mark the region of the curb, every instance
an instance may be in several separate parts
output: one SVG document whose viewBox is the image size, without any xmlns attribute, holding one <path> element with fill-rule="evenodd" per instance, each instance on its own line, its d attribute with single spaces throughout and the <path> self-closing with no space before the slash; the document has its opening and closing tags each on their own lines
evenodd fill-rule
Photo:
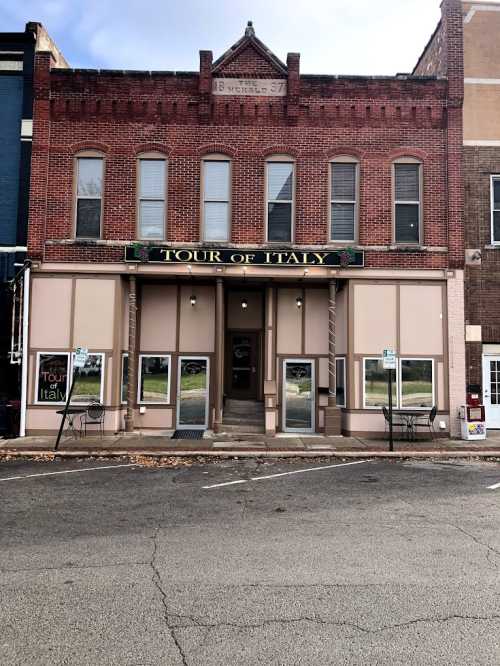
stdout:
<svg viewBox="0 0 500 666">
<path fill-rule="evenodd" d="M 119 450 L 97 449 L 73 450 L 69 451 L 5 449 L 0 451 L 0 457 L 44 457 L 77 458 L 84 457 L 125 457 L 138 456 L 161 457 L 165 456 L 174 457 L 182 457 L 253 458 L 257 457 L 280 458 L 392 458 L 400 459 L 405 458 L 500 458 L 500 450 L 480 450 L 448 451 L 443 450 L 411 451 L 374 451 L 366 450 L 360 451 L 290 450 L 269 449 L 265 450 L 250 449 L 242 450 L 201 450 L 159 449 L 125 449 Z"/>
</svg>

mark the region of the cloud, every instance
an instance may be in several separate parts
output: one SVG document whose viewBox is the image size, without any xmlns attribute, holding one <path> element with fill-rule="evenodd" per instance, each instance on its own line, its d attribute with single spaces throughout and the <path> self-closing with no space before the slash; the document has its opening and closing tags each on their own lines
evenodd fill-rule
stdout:
<svg viewBox="0 0 500 666">
<path fill-rule="evenodd" d="M 22 3 L 0 0 L 0 22 L 9 30 L 22 30 L 26 20 L 41 20 L 73 66 L 130 69 L 161 69 L 198 70 L 198 49 L 212 49 L 216 58 L 242 35 L 247 21 L 253 19 L 257 34 L 277 56 L 285 60 L 287 51 L 299 51 L 301 55 L 301 70 L 308 73 L 385 74 L 411 70 L 439 19 L 439 0 L 386 0 L 382 3 L 365 0 L 261 0 L 206 0 L 28 0 Z"/>
</svg>

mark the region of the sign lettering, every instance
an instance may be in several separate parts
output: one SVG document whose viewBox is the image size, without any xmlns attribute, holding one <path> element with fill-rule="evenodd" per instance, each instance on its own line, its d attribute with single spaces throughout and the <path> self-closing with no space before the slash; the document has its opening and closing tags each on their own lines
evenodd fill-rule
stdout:
<svg viewBox="0 0 500 666">
<path fill-rule="evenodd" d="M 125 248 L 125 261 L 143 263 L 184 264 L 280 266 L 291 266 L 364 267 L 364 252 L 349 248 L 331 251 L 238 249 L 234 250 L 229 248 L 211 249 L 173 248 L 150 246 L 135 243 Z"/>
<path fill-rule="evenodd" d="M 214 95 L 251 96 L 286 96 L 287 92 L 287 85 L 285 79 L 249 79 L 227 78 L 213 78 L 213 84 L 212 91 Z"/>
</svg>

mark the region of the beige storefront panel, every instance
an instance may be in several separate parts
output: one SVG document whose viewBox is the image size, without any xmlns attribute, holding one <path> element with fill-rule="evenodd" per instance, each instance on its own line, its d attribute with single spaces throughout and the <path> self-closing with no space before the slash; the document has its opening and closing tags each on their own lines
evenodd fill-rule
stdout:
<svg viewBox="0 0 500 666">
<path fill-rule="evenodd" d="M 353 289 L 354 297 L 354 354 L 381 355 L 384 348 L 389 347 L 396 348 L 397 338 L 397 285 L 377 284 L 356 284 Z"/>
<path fill-rule="evenodd" d="M 400 290 L 400 355 L 443 355 L 443 290 L 441 285 L 401 285 Z"/>
<path fill-rule="evenodd" d="M 305 310 L 304 314 L 305 318 L 305 354 L 328 354 L 328 309 L 329 297 L 327 289 L 307 289 L 305 292 L 305 299 L 304 304 Z"/>
<path fill-rule="evenodd" d="M 277 344 L 277 354 L 302 354 L 302 308 L 297 307 L 296 297 L 301 295 L 301 290 L 285 288 L 278 290 Z"/>
<path fill-rule="evenodd" d="M 215 288 L 206 286 L 202 287 L 193 285 L 180 287 L 180 317 L 179 340 L 179 351 L 185 353 L 209 353 L 214 351 L 215 323 Z M 192 294 L 196 296 L 196 305 L 191 305 L 190 298 Z"/>
<path fill-rule="evenodd" d="M 262 292 L 239 291 L 233 291 L 229 290 L 227 301 L 227 327 L 230 329 L 253 330 L 259 330 L 263 328 L 263 296 Z M 241 303 L 244 298 L 247 302 L 247 308 L 242 308 Z"/>
<path fill-rule="evenodd" d="M 32 300 L 30 327 L 30 347 L 37 349 L 48 349 L 67 348 L 70 344 L 70 326 L 71 316 L 72 278 L 40 278 L 34 277 L 32 283 Z"/>
<path fill-rule="evenodd" d="M 141 292 L 140 333 L 140 352 L 175 351 L 176 341 L 177 301 L 177 289 L 175 285 L 143 285 Z"/>
<path fill-rule="evenodd" d="M 86 347 L 92 349 L 111 349 L 113 345 L 115 292 L 115 281 L 102 279 L 77 279 L 75 287 L 75 302 L 74 325 L 73 345 Z"/>
</svg>

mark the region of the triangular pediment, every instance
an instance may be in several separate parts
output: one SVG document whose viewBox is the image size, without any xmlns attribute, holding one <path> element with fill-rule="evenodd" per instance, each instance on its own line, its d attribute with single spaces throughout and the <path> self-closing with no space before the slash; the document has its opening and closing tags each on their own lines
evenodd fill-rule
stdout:
<svg viewBox="0 0 500 666">
<path fill-rule="evenodd" d="M 213 63 L 212 74 L 219 76 L 253 76 L 263 78 L 276 78 L 287 77 L 287 67 L 256 37 L 250 21 L 244 36 L 219 58 Z"/>
</svg>

